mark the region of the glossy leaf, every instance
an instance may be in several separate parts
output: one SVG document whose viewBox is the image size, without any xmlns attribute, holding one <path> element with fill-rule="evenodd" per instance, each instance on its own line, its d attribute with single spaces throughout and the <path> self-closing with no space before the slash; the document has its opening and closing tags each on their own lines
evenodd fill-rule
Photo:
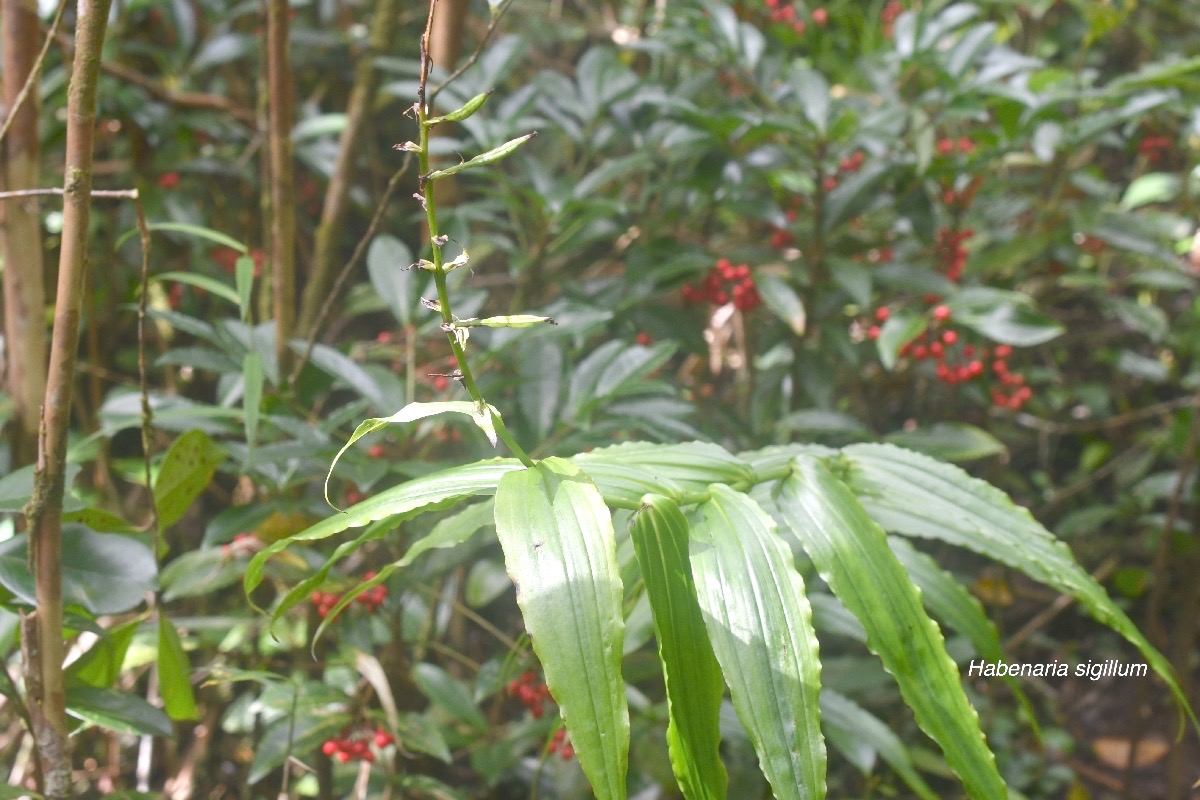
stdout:
<svg viewBox="0 0 1200 800">
<path fill-rule="evenodd" d="M 575 466 L 558 458 L 542 460 L 533 468 L 511 473 L 501 479 L 496 498 L 496 525 L 507 568 L 516 588 L 517 600 L 551 693 L 559 706 L 581 766 L 598 798 L 625 798 L 628 763 L 629 724 L 621 662 L 623 632 L 622 585 L 615 554 L 615 538 L 610 515 L 596 486 Z"/>
<path fill-rule="evenodd" d="M 973 798 L 1007 799 L 1007 790 L 981 732 L 978 716 L 966 698 L 957 667 L 946 651 L 943 636 L 922 605 L 919 593 L 889 548 L 883 531 L 867 514 L 852 493 L 818 459 L 802 456 L 796 459 L 792 474 L 780 482 L 774 494 L 781 520 L 811 559 L 822 577 L 845 607 L 854 614 L 867 632 L 868 645 L 897 683 L 919 726 L 941 746 L 948 762 Z"/>
<path fill-rule="evenodd" d="M 719 483 L 744 485 L 750 483 L 754 476 L 748 465 L 719 446 L 711 443 L 693 442 L 671 445 L 659 445 L 642 442 L 631 442 L 598 449 L 576 456 L 572 459 L 586 470 L 591 464 L 599 462 L 618 466 L 631 465 L 647 470 L 656 476 L 689 491 L 704 492 L 710 484 Z"/>
<path fill-rule="evenodd" d="M 653 614 L 655 635 L 663 668 L 669 715 L 667 738 L 673 770 L 685 798 L 725 798 L 728 780 L 720 755 L 719 713 L 725 687 L 697 599 L 689 558 L 689 524 L 675 503 L 661 496 L 648 496 L 633 521 L 631 536 Z"/>
<path fill-rule="evenodd" d="M 825 794 L 826 749 L 820 728 L 819 698 L 820 672 L 816 638 L 802 580 L 793 565 L 791 553 L 776 533 L 775 524 L 750 498 L 721 484 L 711 486 L 712 498 L 698 507 L 698 518 L 694 520 L 690 559 L 698 597 L 713 648 L 738 716 L 752 742 L 763 772 L 777 798 L 823 798 Z"/>
<path fill-rule="evenodd" d="M 148 546 L 128 536 L 96 533 L 78 525 L 63 525 L 61 567 L 64 604 L 77 604 L 94 614 L 117 614 L 134 608 L 142 603 L 147 592 L 154 588 L 157 567 L 155 557 Z M 26 534 L 20 534 L 0 544 L 0 584 L 24 602 L 32 605 L 36 604 L 33 578 L 28 570 Z"/>
<path fill-rule="evenodd" d="M 67 712 L 69 716 L 119 733 L 171 737 L 174 732 L 170 719 L 160 710 L 136 694 L 87 686 L 78 686 L 67 690 Z"/>
</svg>

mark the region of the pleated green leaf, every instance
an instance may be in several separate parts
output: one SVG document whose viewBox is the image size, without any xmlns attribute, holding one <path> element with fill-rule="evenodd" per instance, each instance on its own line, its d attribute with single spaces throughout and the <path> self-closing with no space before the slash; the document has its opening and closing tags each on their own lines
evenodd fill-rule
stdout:
<svg viewBox="0 0 1200 800">
<path fill-rule="evenodd" d="M 610 513 L 594 483 L 575 466 L 561 459 L 549 458 L 528 469 L 510 473 L 501 478 L 496 496 L 496 525 L 508 572 L 516 587 L 518 603 L 551 692 L 558 704 L 580 764 L 598 798 L 625 798 L 630 732 L 621 661 L 624 627 L 621 604 L 623 592 Z"/>
<path fill-rule="evenodd" d="M 655 477 L 669 481 L 689 491 L 703 491 L 712 483 L 743 484 L 751 482 L 754 476 L 748 465 L 737 457 L 715 444 L 699 442 L 692 442 L 670 445 L 661 445 L 643 442 L 630 442 L 594 450 L 576 457 L 572 460 L 586 470 L 590 464 L 600 462 L 612 464 L 637 466 L 652 473 Z"/>
<path fill-rule="evenodd" d="M 468 496 L 493 493 L 503 474 L 522 467 L 516 459 L 492 459 L 423 476 L 380 493 L 299 533 L 274 542 L 256 554 L 248 564 L 244 580 L 244 588 L 247 594 L 262 583 L 266 561 L 295 542 L 322 540 L 352 527 L 360 527 L 374 521 L 444 508 Z"/>
<path fill-rule="evenodd" d="M 655 634 L 663 667 L 669 713 L 667 739 L 673 771 L 685 798 L 726 798 L 728 778 L 720 757 L 719 713 L 725 685 L 710 642 L 698 602 L 689 559 L 689 524 L 676 503 L 662 496 L 646 496 L 644 505 L 633 520 L 631 536 L 653 614 Z"/>
<path fill-rule="evenodd" d="M 902 534 L 939 539 L 990 557 L 1075 598 L 1095 619 L 1116 631 L 1139 650 L 1151 668 L 1165 681 L 1194 726 L 1200 726 L 1176 680 L 1169 662 L 1149 643 L 1123 611 L 1114 604 L 1101 585 L 1078 564 L 1068 548 L 1001 491 L 954 466 L 891 445 L 863 444 L 845 448 L 842 463 L 848 468 L 845 480 L 874 520 L 885 529 Z"/>
<path fill-rule="evenodd" d="M 871 519 L 853 494 L 817 458 L 798 456 L 792 473 L 778 484 L 775 500 L 783 522 L 797 539 L 835 595 L 858 618 L 867 632 L 868 647 L 879 656 L 888 672 L 893 675 L 919 726 L 941 746 L 948 763 L 976 800 L 1004 800 L 1008 793 L 980 728 L 978 716 L 965 697 L 957 667 L 947 653 L 941 631 L 924 610 L 918 590 L 890 550 L 883 530 Z"/>
<path fill-rule="evenodd" d="M 810 609 L 800 575 L 794 569 L 791 553 L 777 534 L 775 523 L 746 495 L 723 485 L 711 486 L 711 499 L 698 506 L 699 519 L 694 520 L 690 559 L 698 597 L 715 655 L 721 666 L 737 715 L 754 745 L 763 772 L 780 800 L 818 800 L 825 796 L 826 753 L 819 720 L 820 665 Z"/>
</svg>

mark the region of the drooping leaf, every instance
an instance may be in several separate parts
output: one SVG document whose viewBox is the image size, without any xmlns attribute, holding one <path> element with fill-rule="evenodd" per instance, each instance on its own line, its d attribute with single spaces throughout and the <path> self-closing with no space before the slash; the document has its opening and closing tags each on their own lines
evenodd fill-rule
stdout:
<svg viewBox="0 0 1200 800">
<path fill-rule="evenodd" d="M 159 619 L 158 654 L 157 663 L 160 693 L 163 700 L 163 707 L 169 717 L 174 720 L 194 720 L 199 718 L 195 697 L 190 678 L 190 660 L 184 650 L 178 633 L 169 619 L 160 612 Z"/>
<path fill-rule="evenodd" d="M 719 446 L 711 443 L 693 442 L 670 445 L 659 445 L 642 442 L 630 442 L 598 449 L 576 456 L 572 460 L 586 471 L 593 463 L 604 463 L 618 466 L 631 465 L 648 470 L 655 475 L 688 491 L 703 492 L 712 483 L 747 485 L 753 480 L 753 472 L 744 462 Z"/>
<path fill-rule="evenodd" d="M 615 538 L 610 513 L 595 485 L 574 464 L 552 457 L 531 468 L 503 476 L 496 494 L 496 525 L 507 568 L 516 587 L 518 603 L 551 692 L 559 706 L 581 766 L 598 798 L 625 798 L 630 728 L 620 661 L 623 634 L 622 585 L 615 554 Z"/>
<path fill-rule="evenodd" d="M 325 482 L 325 501 L 333 506 L 328 494 L 328 484 L 337 462 L 346 451 L 363 436 L 392 424 L 410 422 L 444 413 L 453 413 L 466 414 L 478 423 L 480 410 L 473 401 L 444 401 L 440 402 L 411 402 L 393 415 L 383 418 L 371 418 L 364 421 L 357 427 L 349 439 L 332 460 Z M 486 409 L 493 413 L 499 413 L 489 404 Z M 494 441 L 494 430 L 491 435 Z"/>
<path fill-rule="evenodd" d="M 780 482 L 773 495 L 782 521 L 806 552 L 829 587 L 866 629 L 869 648 L 878 656 L 897 683 L 919 726 L 940 745 L 950 766 L 964 783 L 970 797 L 1004 800 L 1008 793 L 979 725 L 979 717 L 966 698 L 956 665 L 947 653 L 942 633 L 924 610 L 917 590 L 887 545 L 885 532 L 870 518 L 851 492 L 817 458 L 798 456 L 792 474 Z"/>
<path fill-rule="evenodd" d="M 1149 643 L 1125 613 L 1109 598 L 1103 587 L 1078 564 L 1065 544 L 1057 540 L 1023 508 L 998 489 L 965 473 L 959 468 L 891 445 L 861 444 L 845 447 L 846 481 L 873 519 L 884 528 L 901 534 L 939 539 L 1004 563 L 1076 599 L 1095 619 L 1115 630 L 1138 649 L 1171 690 L 1194 725 L 1198 724 L 1167 660 Z"/>
<path fill-rule="evenodd" d="M 349 528 L 363 526 L 371 522 L 444 507 L 474 494 L 493 494 L 502 474 L 522 467 L 516 460 L 494 459 L 430 474 L 392 488 L 365 500 L 346 511 L 330 517 L 296 534 L 274 542 L 255 555 L 247 566 L 244 582 L 245 592 L 250 593 L 262 583 L 265 563 L 293 542 L 315 541 L 327 538 Z"/>
<path fill-rule="evenodd" d="M 691 565 L 704 622 L 739 719 L 753 743 L 761 767 L 776 797 L 819 800 L 825 796 L 826 752 L 819 719 L 820 664 L 815 633 L 801 577 L 793 566 L 791 553 L 776 533 L 775 523 L 747 496 L 721 484 L 711 486 L 711 499 L 699 506 L 691 544 Z"/>
<path fill-rule="evenodd" d="M 653 614 L 655 634 L 663 667 L 669 714 L 667 737 L 673 770 L 685 798 L 725 798 L 728 780 L 720 755 L 719 713 L 725 685 L 698 604 L 689 558 L 689 524 L 675 502 L 660 496 L 648 496 L 633 521 L 631 536 Z"/>
</svg>

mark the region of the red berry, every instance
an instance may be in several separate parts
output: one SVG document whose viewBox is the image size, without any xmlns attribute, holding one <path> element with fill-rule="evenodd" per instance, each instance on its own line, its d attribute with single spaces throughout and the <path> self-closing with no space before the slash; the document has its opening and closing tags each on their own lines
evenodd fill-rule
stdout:
<svg viewBox="0 0 1200 800">
<path fill-rule="evenodd" d="M 376 337 L 376 342 L 380 344 L 386 344 L 392 342 L 392 333 L 389 331 L 381 331 Z"/>
<path fill-rule="evenodd" d="M 874 313 L 875 319 L 880 322 L 886 321 L 890 315 L 890 309 L 885 306 L 877 307 Z"/>
<path fill-rule="evenodd" d="M 951 310 L 946 305 L 938 305 L 933 309 L 932 314 L 933 318 L 939 322 L 948 320 L 951 316 Z"/>
<path fill-rule="evenodd" d="M 1002 359 L 993 360 L 992 367 L 993 372 L 998 375 L 1003 375 L 1008 372 L 1008 364 Z"/>
<path fill-rule="evenodd" d="M 825 191 L 833 191 L 838 185 L 837 177 L 829 176 L 823 179 L 822 185 Z"/>
<path fill-rule="evenodd" d="M 873 325 L 868 328 L 867 333 L 868 338 L 873 341 L 878 339 L 881 333 L 881 329 L 878 325 Z"/>
<path fill-rule="evenodd" d="M 323 743 L 321 750 L 323 754 L 327 756 L 332 756 L 339 750 L 338 743 L 334 740 L 328 740 Z"/>
<path fill-rule="evenodd" d="M 945 350 L 943 344 L 937 341 L 933 341 L 929 346 L 929 351 L 931 355 L 940 360 L 945 356 Z"/>
<path fill-rule="evenodd" d="M 345 750 L 337 752 L 336 756 L 338 761 L 344 764 L 349 762 L 352 757 L 351 753 Z"/>
<path fill-rule="evenodd" d="M 384 453 L 384 447 L 380 444 L 374 444 L 368 450 L 368 455 L 370 458 L 377 459 L 383 457 Z"/>
<path fill-rule="evenodd" d="M 436 391 L 441 392 L 446 390 L 449 385 L 449 379 L 443 375 L 439 375 L 434 378 L 433 387 Z"/>
<path fill-rule="evenodd" d="M 951 346 L 955 344 L 958 339 L 958 335 L 957 331 L 951 330 L 945 330 L 942 335 L 942 340 L 946 345 Z"/>
<path fill-rule="evenodd" d="M 828 12 L 825 8 L 821 7 L 816 9 L 812 12 L 812 19 L 818 26 L 825 26 L 828 21 Z"/>
<path fill-rule="evenodd" d="M 919 361 L 928 357 L 928 348 L 924 345 L 916 345 L 912 351 L 913 358 Z"/>
<path fill-rule="evenodd" d="M 1004 344 L 1000 344 L 995 347 L 994 354 L 997 358 L 1006 358 L 1010 356 L 1012 352 L 1011 346 Z"/>
</svg>

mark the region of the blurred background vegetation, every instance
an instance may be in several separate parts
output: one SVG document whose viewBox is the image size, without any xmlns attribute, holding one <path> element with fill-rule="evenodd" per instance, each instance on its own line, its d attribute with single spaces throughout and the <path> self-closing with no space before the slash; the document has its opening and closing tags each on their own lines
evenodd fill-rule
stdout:
<svg viewBox="0 0 1200 800">
<path fill-rule="evenodd" d="M 1198 6 L 1174 1 L 791 2 L 442 0 L 433 35 L 434 84 L 462 68 L 434 101 L 443 114 L 492 89 L 486 108 L 433 143 L 443 166 L 533 130 L 540 135 L 492 171 L 465 173 L 440 197 L 443 230 L 472 260 L 454 274 L 459 315 L 529 313 L 553 316 L 556 327 L 473 332 L 476 380 L 532 455 L 570 454 L 628 439 L 716 441 L 734 451 L 789 442 L 889 441 L 957 462 L 1008 492 L 1064 540 L 1170 657 L 1193 698 L 1200 600 L 1196 458 L 1200 323 Z M 72 427 L 64 566 L 74 662 L 68 673 L 77 775 L 92 796 L 269 797 L 286 788 L 299 796 L 580 797 L 587 787 L 552 721 L 494 537 L 426 555 L 345 613 L 310 650 L 312 632 L 338 596 L 432 525 L 491 527 L 486 503 L 404 526 L 342 563 L 308 607 L 270 630 L 237 587 L 252 552 L 331 513 L 319 490 L 333 457 L 362 418 L 389 415 L 409 401 L 459 398 L 438 317 L 421 305 L 423 232 L 415 163 L 394 146 L 416 137 L 411 115 L 426 6 L 389 0 L 301 0 L 290 5 L 288 73 L 269 82 L 264 4 L 215 0 L 120 0 L 113 5 L 101 68 L 94 188 L 139 190 L 154 239 L 144 297 L 134 203 L 96 198 Z M 1193 734 L 1176 742 L 1176 715 L 1154 680 L 1024 680 L 1025 706 L 1002 680 L 967 681 L 1006 778 L 1026 798 L 1187 798 L 1200 754 Z M 874 716 L 857 741 L 832 741 L 831 797 L 907 797 L 910 785 L 888 767 L 887 747 L 902 747 L 933 786 L 956 792 L 844 608 L 814 600 L 828 682 Z M 16 613 L 31 599 L 18 513 L 28 498 L 40 379 L 12 364 L 37 352 L 45 298 L 22 326 L 6 301 L 7 391 L 0 404 L 10 435 L 0 454 L 0 647 L 13 677 L 20 672 Z M 1043 588 L 965 553 L 936 552 L 997 624 L 1012 662 L 1134 660 L 1122 643 Z M 470 423 L 439 419 L 373 434 L 340 459 L 329 495 L 341 507 L 403 480 L 495 453 Z M 5 136 L 6 189 L 61 185 L 73 9 L 68 8 L 36 85 L 33 128 Z M 661 688 L 644 606 L 631 615 L 625 665 L 634 724 L 631 785 L 643 798 L 672 795 Z M 57 253 L 63 218 L 56 200 L 4 202 L 5 278 Z M 32 761 L 12 679 L 0 685 L 0 761 L 14 786 L 31 777 Z M 731 715 L 724 744 L 734 797 L 764 795 L 752 752 Z M 275 560 L 253 600 L 262 607 L 326 558 L 317 546 Z M 137 305 L 145 299 L 153 476 L 144 476 Z M 271 114 L 289 111 L 291 157 L 272 165 Z M 28 48 L 49 32 L 54 4 L 42 4 Z M 950 642 L 960 664 L 978 656 L 962 635 Z M 274 289 L 295 279 L 285 321 Z M 23 82 L 6 70 L 6 104 Z M 142 533 L 156 511 L 162 539 Z"/>
</svg>

